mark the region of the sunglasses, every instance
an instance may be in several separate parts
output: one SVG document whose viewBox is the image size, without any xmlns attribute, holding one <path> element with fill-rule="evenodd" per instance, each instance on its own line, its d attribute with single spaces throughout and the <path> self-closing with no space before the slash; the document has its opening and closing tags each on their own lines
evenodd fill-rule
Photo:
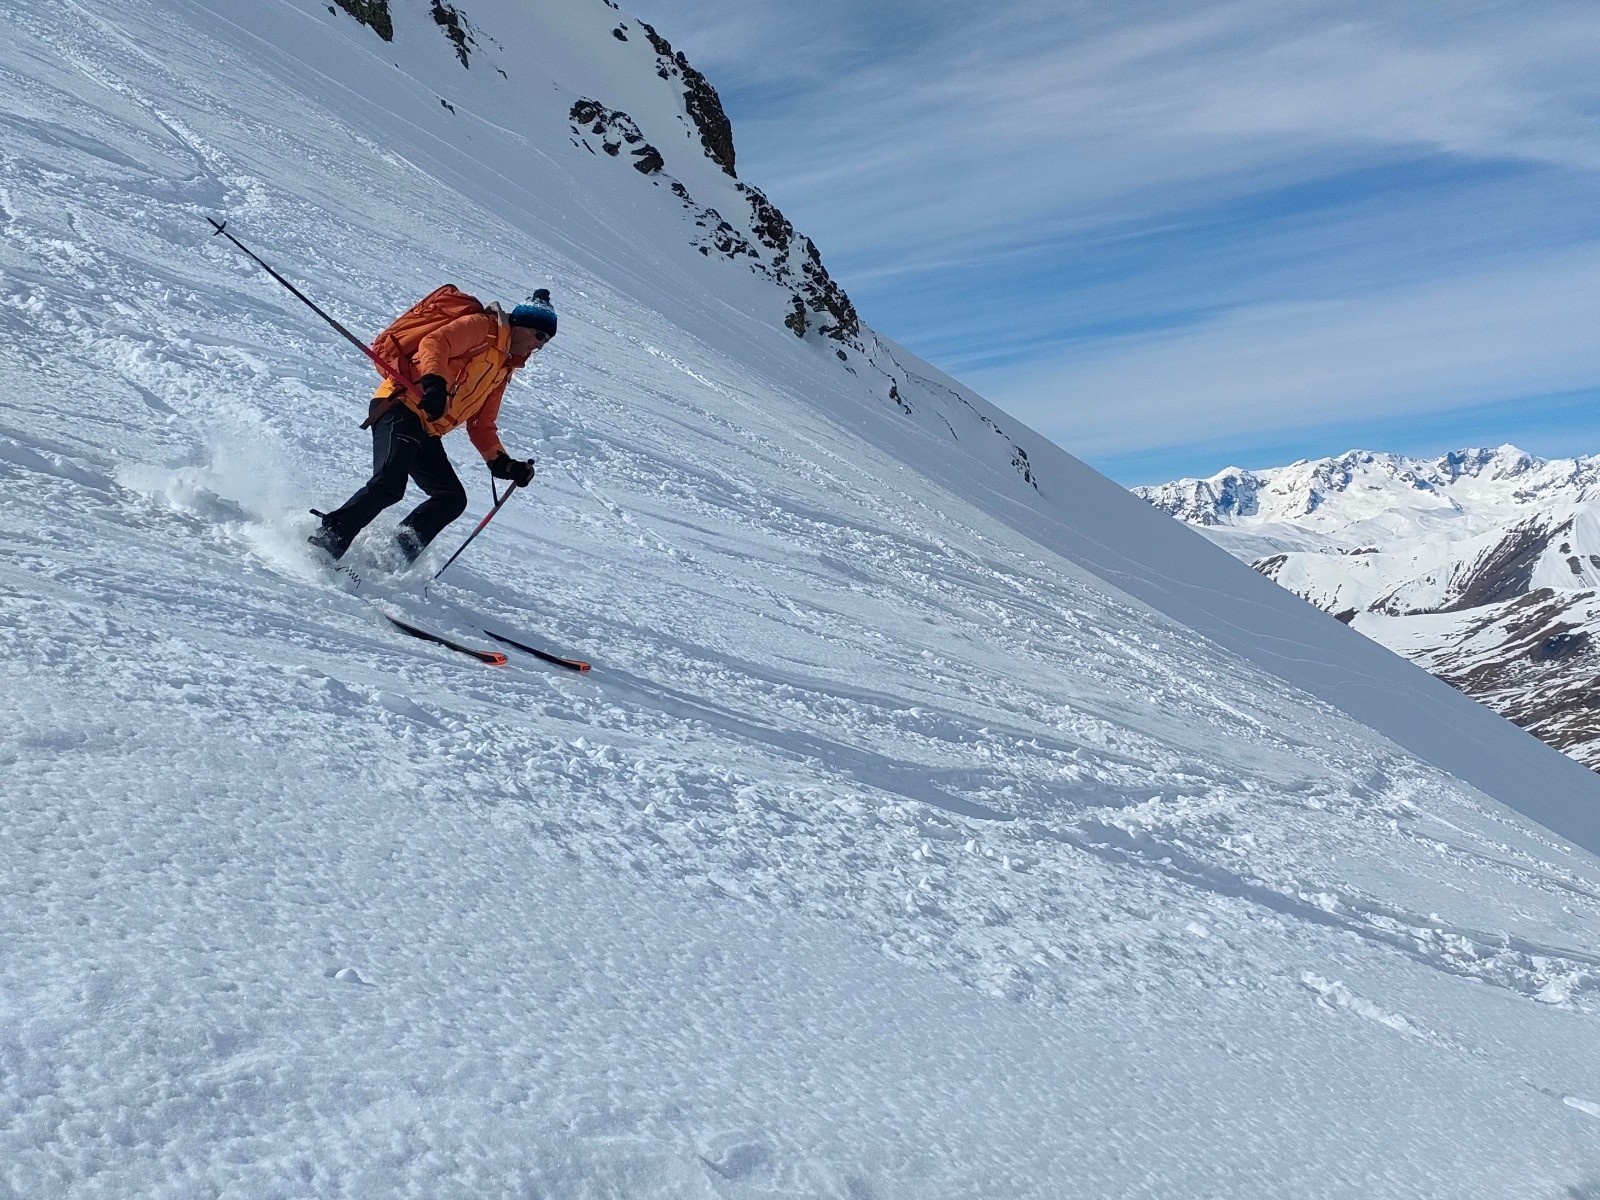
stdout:
<svg viewBox="0 0 1600 1200">
<path fill-rule="evenodd" d="M 541 330 L 529 329 L 528 332 L 536 341 L 538 345 L 542 346 L 550 341 L 553 335 Z"/>
</svg>

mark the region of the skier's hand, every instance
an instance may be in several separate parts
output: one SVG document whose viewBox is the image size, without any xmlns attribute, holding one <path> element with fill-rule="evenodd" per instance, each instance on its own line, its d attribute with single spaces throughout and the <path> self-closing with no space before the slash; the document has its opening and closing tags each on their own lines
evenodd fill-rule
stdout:
<svg viewBox="0 0 1600 1200">
<path fill-rule="evenodd" d="M 430 374 L 422 377 L 419 384 L 422 393 L 421 406 L 424 413 L 432 420 L 437 420 L 444 416 L 448 403 L 447 382 L 439 375 Z"/>
<path fill-rule="evenodd" d="M 532 459 L 524 460 L 513 459 L 503 450 L 487 464 L 491 473 L 495 478 L 512 482 L 516 486 L 520 487 L 529 485 L 535 476 L 535 466 Z"/>
</svg>

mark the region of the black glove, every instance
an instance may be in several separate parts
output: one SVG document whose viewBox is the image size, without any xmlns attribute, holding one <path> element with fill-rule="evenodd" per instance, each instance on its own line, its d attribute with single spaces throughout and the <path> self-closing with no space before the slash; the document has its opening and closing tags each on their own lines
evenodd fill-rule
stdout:
<svg viewBox="0 0 1600 1200">
<path fill-rule="evenodd" d="M 443 378 L 437 375 L 431 374 L 422 377 L 419 382 L 422 395 L 421 404 L 422 410 L 430 420 L 439 420 L 444 414 L 448 404 L 447 384 Z"/>
<path fill-rule="evenodd" d="M 498 479 L 510 481 L 516 486 L 522 487 L 530 484 L 535 475 L 535 466 L 533 460 L 519 460 L 513 459 L 503 450 L 487 464 L 492 476 Z"/>
</svg>

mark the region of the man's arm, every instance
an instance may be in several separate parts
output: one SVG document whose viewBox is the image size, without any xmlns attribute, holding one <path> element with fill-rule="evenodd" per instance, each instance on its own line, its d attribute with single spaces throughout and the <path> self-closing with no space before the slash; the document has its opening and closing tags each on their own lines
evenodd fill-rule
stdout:
<svg viewBox="0 0 1600 1200">
<path fill-rule="evenodd" d="M 511 459 L 498 438 L 497 419 L 505 387 L 504 382 L 487 400 L 481 409 L 466 425 L 469 437 L 480 452 L 494 478 L 512 481 L 516 486 L 526 486 L 534 479 L 535 465 L 533 459 L 519 460 Z"/>
<path fill-rule="evenodd" d="M 465 424 L 469 438 L 487 463 L 506 453 L 499 437 L 497 423 L 503 395 L 509 379 L 499 386 L 485 401 L 481 408 Z"/>
</svg>

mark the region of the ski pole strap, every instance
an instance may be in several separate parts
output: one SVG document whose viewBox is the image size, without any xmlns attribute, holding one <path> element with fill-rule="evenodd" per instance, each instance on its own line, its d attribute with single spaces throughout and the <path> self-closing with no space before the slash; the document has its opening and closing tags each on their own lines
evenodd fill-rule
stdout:
<svg viewBox="0 0 1600 1200">
<path fill-rule="evenodd" d="M 382 359 L 346 327 L 322 309 L 278 272 L 226 230 L 225 224 L 207 215 L 206 220 L 214 227 L 214 236 L 221 235 L 258 265 L 321 318 L 360 350 L 377 368 L 383 375 L 402 391 L 409 391 L 407 384 L 400 376 L 396 368 Z"/>
</svg>

